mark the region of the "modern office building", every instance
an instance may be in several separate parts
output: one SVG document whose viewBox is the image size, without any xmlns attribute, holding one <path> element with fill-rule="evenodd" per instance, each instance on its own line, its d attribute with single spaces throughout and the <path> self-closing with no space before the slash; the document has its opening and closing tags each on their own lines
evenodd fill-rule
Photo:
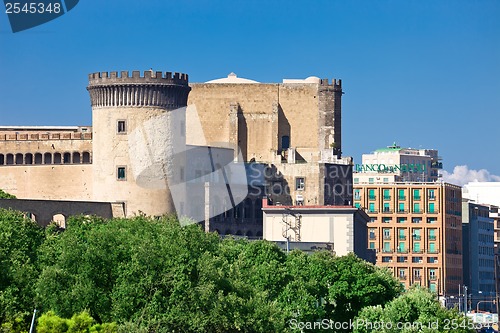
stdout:
<svg viewBox="0 0 500 333">
<path fill-rule="evenodd" d="M 462 234 L 463 262 L 464 283 L 468 288 L 470 294 L 471 308 L 476 310 L 479 301 L 485 304 L 480 304 L 480 309 L 491 311 L 497 307 L 491 302 L 496 298 L 495 276 L 494 229 L 494 220 L 490 216 L 490 207 L 485 205 L 474 203 L 469 200 L 464 199 L 462 203 Z"/>
<path fill-rule="evenodd" d="M 398 279 L 407 287 L 416 284 L 427 287 L 441 296 L 459 295 L 459 285 L 463 284 L 462 263 L 462 253 L 461 188 L 455 185 L 437 182 L 415 182 L 379 184 L 370 182 L 362 183 L 358 182 L 354 187 L 354 206 L 365 209 L 370 218 L 368 226 L 368 248 L 376 250 L 376 261 L 378 265 L 390 268 Z"/>
<path fill-rule="evenodd" d="M 395 144 L 384 148 L 378 149 L 370 154 L 362 154 L 362 164 L 355 164 L 354 169 L 354 183 L 382 183 L 407 182 L 433 182 L 438 180 L 439 175 L 438 171 L 442 168 L 442 162 L 437 150 L 431 149 L 425 149 L 403 148 Z"/>
</svg>

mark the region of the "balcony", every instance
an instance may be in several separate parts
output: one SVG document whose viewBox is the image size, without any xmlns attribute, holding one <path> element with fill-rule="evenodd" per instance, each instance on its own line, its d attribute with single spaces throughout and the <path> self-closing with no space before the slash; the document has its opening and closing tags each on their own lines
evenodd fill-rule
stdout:
<svg viewBox="0 0 500 333">
<path fill-rule="evenodd" d="M 429 235 L 428 238 L 430 240 L 436 240 L 436 236 L 434 235 Z"/>
<path fill-rule="evenodd" d="M 392 213 L 392 210 L 389 208 L 384 208 L 382 212 L 385 213 Z"/>
<path fill-rule="evenodd" d="M 431 249 L 433 250 L 429 249 L 427 252 L 427 253 L 432 254 L 437 254 L 439 251 L 436 249 Z"/>
<path fill-rule="evenodd" d="M 385 196 L 384 194 L 383 199 L 386 200 L 391 200 L 391 196 Z"/>
<path fill-rule="evenodd" d="M 385 253 L 392 253 L 394 252 L 390 249 L 382 249 L 382 252 Z"/>
<path fill-rule="evenodd" d="M 416 201 L 421 200 L 421 196 L 419 195 L 420 196 L 415 196 L 414 195 L 413 200 L 418 200 Z"/>
<path fill-rule="evenodd" d="M 408 253 L 408 250 L 404 249 L 399 249 L 398 247 L 397 252 L 397 253 L 401 254 L 405 254 Z"/>
<path fill-rule="evenodd" d="M 413 240 L 417 240 L 417 241 L 421 240 L 421 236 L 419 235 L 413 235 L 412 238 L 413 236 Z"/>
<path fill-rule="evenodd" d="M 399 275 L 399 279 L 402 280 L 406 280 L 407 278 L 407 276 L 405 275 Z"/>
<path fill-rule="evenodd" d="M 384 235 L 383 238 L 385 240 L 390 240 L 391 238 L 391 236 L 389 235 Z"/>
<path fill-rule="evenodd" d="M 423 250 L 419 249 L 413 249 L 413 251 L 411 252 L 419 254 L 423 253 Z"/>
<path fill-rule="evenodd" d="M 420 281 L 421 280 L 421 276 L 414 276 L 414 278 L 413 276 L 414 280 Z"/>
<path fill-rule="evenodd" d="M 398 239 L 399 237 L 399 240 L 406 240 L 406 236 L 404 235 L 399 235 Z"/>
<path fill-rule="evenodd" d="M 430 196 L 429 195 L 428 200 L 433 201 L 435 201 L 436 200 L 434 196 Z"/>
<path fill-rule="evenodd" d="M 375 200 L 376 198 L 376 196 L 374 195 L 370 195 L 368 196 L 369 200 Z"/>
<path fill-rule="evenodd" d="M 433 281 L 437 280 L 437 277 L 434 275 L 433 275 L 429 277 L 429 280 Z"/>
<path fill-rule="evenodd" d="M 398 196 L 398 200 L 402 201 L 406 200 L 406 196 Z"/>
<path fill-rule="evenodd" d="M 379 212 L 375 209 L 368 209 L 367 212 L 370 213 L 376 213 Z"/>
</svg>

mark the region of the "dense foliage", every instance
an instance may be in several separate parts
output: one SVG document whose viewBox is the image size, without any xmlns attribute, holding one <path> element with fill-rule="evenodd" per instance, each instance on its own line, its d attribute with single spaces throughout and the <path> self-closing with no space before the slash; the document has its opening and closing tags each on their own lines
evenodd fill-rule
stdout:
<svg viewBox="0 0 500 333">
<path fill-rule="evenodd" d="M 27 330 L 32 311 L 36 307 L 43 314 L 38 321 L 39 332 L 224 332 L 299 332 L 302 327 L 296 323 L 312 323 L 322 319 L 343 322 L 353 319 L 366 307 L 383 305 L 402 293 L 401 285 L 389 273 L 352 255 L 337 258 L 326 252 L 318 252 L 310 255 L 297 251 L 286 254 L 270 242 L 227 239 L 222 240 L 215 234 L 206 233 L 197 225 L 181 226 L 175 217 L 152 219 L 141 216 L 135 218 L 106 220 L 96 217 L 73 217 L 67 223 L 65 232 L 54 226 L 42 230 L 21 214 L 11 211 L 0 210 L 0 320 L 3 324 L 0 332 L 22 332 Z"/>
<path fill-rule="evenodd" d="M 455 309 L 451 310 L 446 310 L 439 302 L 434 295 L 425 289 L 419 288 L 415 288 L 384 305 L 371 306 L 364 308 L 356 319 L 357 325 L 354 330 L 355 333 L 383 332 L 384 333 L 402 332 L 406 333 L 415 332 L 440 333 L 451 332 L 462 333 L 475 332 L 473 323 Z"/>
</svg>

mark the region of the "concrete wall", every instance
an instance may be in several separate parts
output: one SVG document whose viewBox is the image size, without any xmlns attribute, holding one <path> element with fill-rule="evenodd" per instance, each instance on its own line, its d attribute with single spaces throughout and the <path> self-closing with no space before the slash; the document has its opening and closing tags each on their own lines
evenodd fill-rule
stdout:
<svg viewBox="0 0 500 333">
<path fill-rule="evenodd" d="M 284 234 L 289 236 L 291 241 L 299 242 L 328 243 L 333 244 L 333 249 L 337 255 L 341 256 L 353 252 L 363 258 L 367 258 L 366 234 L 362 235 L 361 233 L 366 233 L 366 226 L 367 216 L 359 215 L 358 210 L 352 209 L 310 207 L 304 206 L 294 206 L 287 210 L 287 207 L 274 206 L 272 209 L 268 206 L 264 208 L 263 232 L 264 230 L 263 238 L 272 241 L 282 241 L 286 240 Z M 296 220 L 300 215 L 300 223 Z"/>
</svg>

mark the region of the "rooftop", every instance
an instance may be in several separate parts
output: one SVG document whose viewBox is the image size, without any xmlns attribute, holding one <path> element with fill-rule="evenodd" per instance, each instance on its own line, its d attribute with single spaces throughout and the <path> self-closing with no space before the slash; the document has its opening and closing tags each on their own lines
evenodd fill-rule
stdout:
<svg viewBox="0 0 500 333">
<path fill-rule="evenodd" d="M 225 78 L 216 79 L 205 82 L 206 83 L 219 83 L 240 84 L 259 83 L 259 82 L 249 79 L 236 77 L 238 76 L 233 72 L 232 72 Z"/>
</svg>

